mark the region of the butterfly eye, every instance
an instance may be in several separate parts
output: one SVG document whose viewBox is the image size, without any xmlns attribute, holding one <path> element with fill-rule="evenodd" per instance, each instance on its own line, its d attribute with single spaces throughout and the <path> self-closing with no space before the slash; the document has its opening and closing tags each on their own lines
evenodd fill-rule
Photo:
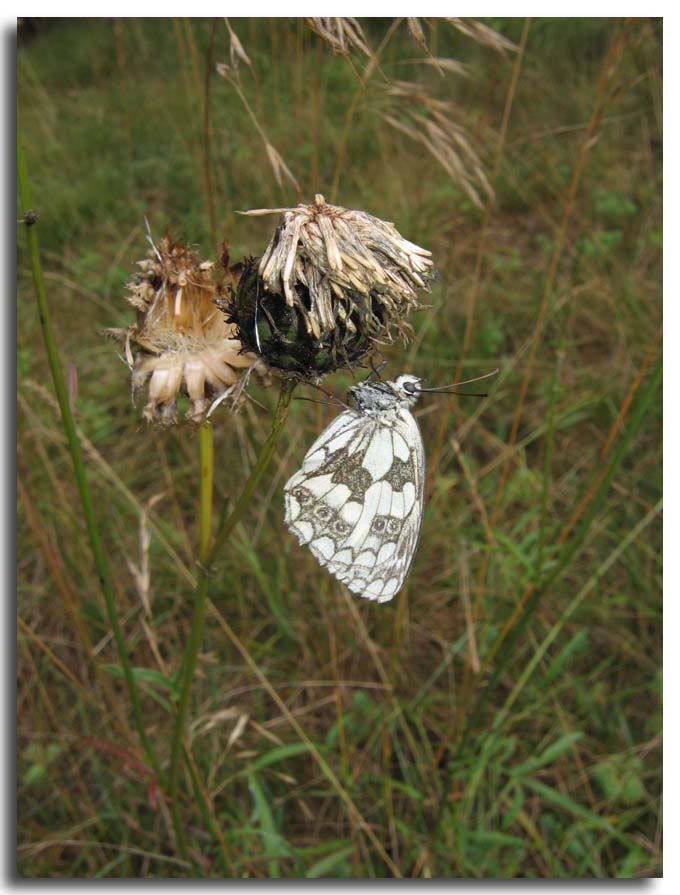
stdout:
<svg viewBox="0 0 680 895">
<path fill-rule="evenodd" d="M 403 390 L 409 394 L 415 394 L 417 390 L 415 383 L 410 381 L 405 381 L 402 385 Z"/>
</svg>

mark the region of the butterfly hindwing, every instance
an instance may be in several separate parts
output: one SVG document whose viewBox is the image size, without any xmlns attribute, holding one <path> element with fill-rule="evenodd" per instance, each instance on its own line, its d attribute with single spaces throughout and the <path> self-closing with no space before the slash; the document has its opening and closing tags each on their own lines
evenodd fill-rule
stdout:
<svg viewBox="0 0 680 895">
<path fill-rule="evenodd" d="M 424 467 L 424 450 L 418 426 L 407 407 L 395 405 L 386 411 L 371 414 L 349 409 L 333 420 L 307 452 L 301 468 L 285 485 L 286 523 L 302 544 L 308 545 L 315 558 L 352 591 L 366 598 L 382 602 L 391 599 L 401 587 L 410 567 L 417 544 L 422 514 Z"/>
</svg>

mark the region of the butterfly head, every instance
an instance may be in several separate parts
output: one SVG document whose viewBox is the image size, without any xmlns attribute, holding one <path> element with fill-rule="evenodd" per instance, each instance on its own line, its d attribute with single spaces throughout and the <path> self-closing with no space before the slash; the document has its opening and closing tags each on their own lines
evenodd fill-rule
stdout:
<svg viewBox="0 0 680 895">
<path fill-rule="evenodd" d="M 416 402 L 420 393 L 420 385 L 421 381 L 418 377 L 408 374 L 403 374 L 394 381 L 365 381 L 350 389 L 350 398 L 362 413 L 382 412 L 399 406 L 410 407 Z"/>
<path fill-rule="evenodd" d="M 422 380 L 414 375 L 408 374 L 402 374 L 395 380 L 386 383 L 393 391 L 400 401 L 404 403 L 408 406 L 415 404 L 418 399 L 421 389 Z"/>
</svg>

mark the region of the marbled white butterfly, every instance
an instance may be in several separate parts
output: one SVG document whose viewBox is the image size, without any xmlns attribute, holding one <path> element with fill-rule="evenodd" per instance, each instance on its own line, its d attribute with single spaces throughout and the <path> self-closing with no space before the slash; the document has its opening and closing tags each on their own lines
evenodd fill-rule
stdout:
<svg viewBox="0 0 680 895">
<path fill-rule="evenodd" d="M 414 557 L 422 519 L 425 465 L 424 446 L 418 425 L 410 410 L 419 397 L 421 379 L 405 373 L 393 381 L 363 382 L 350 389 L 349 397 L 354 406 L 335 418 L 306 453 L 301 469 L 285 484 L 285 522 L 301 543 L 308 545 L 318 562 L 352 591 L 370 600 L 388 601 L 401 589 Z"/>
</svg>

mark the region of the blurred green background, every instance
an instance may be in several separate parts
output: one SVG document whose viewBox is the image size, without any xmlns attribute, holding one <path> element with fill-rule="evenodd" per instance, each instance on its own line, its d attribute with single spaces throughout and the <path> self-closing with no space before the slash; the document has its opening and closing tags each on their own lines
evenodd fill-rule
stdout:
<svg viewBox="0 0 680 895">
<path fill-rule="evenodd" d="M 386 606 L 352 602 L 284 529 L 281 487 L 333 410 L 296 402 L 276 460 L 220 565 L 191 704 L 191 756 L 233 877 L 635 877 L 661 874 L 661 396 L 656 384 L 661 344 L 661 19 L 484 19 L 515 48 L 502 51 L 444 20 L 360 20 L 372 60 L 360 49 L 338 56 L 304 19 L 231 19 L 247 59 L 226 79 L 215 74 L 215 62 L 229 63 L 233 40 L 223 20 L 176 19 L 25 20 L 19 31 L 18 100 L 49 299 L 116 588 L 116 599 L 135 667 L 151 735 L 166 762 L 176 677 L 188 629 L 197 535 L 198 447 L 194 430 L 151 430 L 131 403 L 127 370 L 101 330 L 133 322 L 123 287 L 146 250 L 144 217 L 155 236 L 169 231 L 215 258 L 214 235 L 230 242 L 232 259 L 263 252 L 275 219 L 238 217 L 236 210 L 310 202 L 315 194 L 394 222 L 405 238 L 432 250 L 440 277 L 413 322 L 414 342 L 385 348 L 388 376 L 410 370 L 435 385 L 501 368 L 488 400 L 431 398 L 417 409 L 429 459 L 429 490 L 419 550 L 406 589 Z M 188 874 L 135 735 L 95 575 L 43 348 L 21 226 L 18 261 L 18 677 L 19 873 L 44 877 L 168 877 Z M 236 494 L 268 429 L 269 413 L 249 402 L 241 415 L 215 417 L 218 505 Z M 192 857 L 206 877 L 225 873 L 194 800 L 182 797 Z M 451 122 L 448 143 L 423 126 L 437 108 Z M 266 145 L 273 146 L 299 185 L 272 169 Z M 342 396 L 352 377 L 337 373 L 324 386 Z M 252 396 L 271 409 L 276 393 L 253 386 Z M 383 845 L 388 862 L 365 835 L 367 823 Z M 345 798 L 331 785 L 327 767 L 338 777 Z"/>
</svg>

